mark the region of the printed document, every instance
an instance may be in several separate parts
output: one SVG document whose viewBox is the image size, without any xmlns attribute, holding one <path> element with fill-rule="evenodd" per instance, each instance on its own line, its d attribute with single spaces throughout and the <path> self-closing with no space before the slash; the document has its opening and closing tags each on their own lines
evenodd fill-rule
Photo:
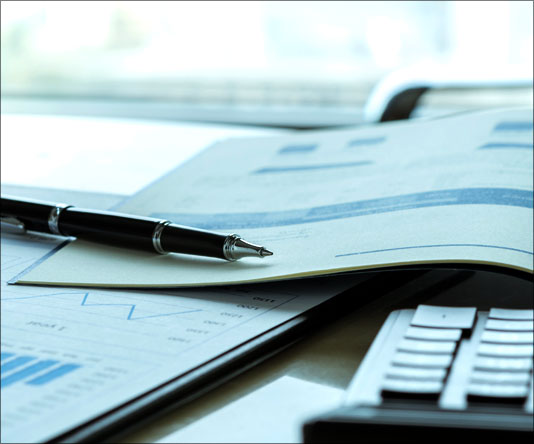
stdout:
<svg viewBox="0 0 534 444">
<path fill-rule="evenodd" d="M 118 211 L 170 220 L 175 223 L 229 234 L 235 233 L 274 252 L 274 256 L 263 259 L 251 258 L 231 263 L 214 259 L 175 254 L 165 256 L 75 241 L 17 279 L 19 283 L 87 286 L 156 287 L 196 286 L 254 282 L 338 273 L 343 271 L 407 265 L 457 263 L 505 267 L 529 273 L 533 273 L 533 132 L 532 109 L 517 109 L 458 114 L 444 118 L 389 123 L 354 129 L 307 132 L 290 135 L 229 140 L 216 144 L 132 197 Z"/>
<path fill-rule="evenodd" d="M 162 292 L 110 291 L 64 288 L 6 285 L 8 280 L 58 245 L 58 239 L 44 235 L 22 236 L 1 234 L 1 307 L 2 311 L 0 379 L 2 442 L 41 442 L 49 440 L 138 396 L 204 363 L 286 321 L 354 285 L 361 278 L 346 276 L 333 280 L 319 280 L 257 286 L 222 287 L 215 290 L 188 289 Z"/>
</svg>

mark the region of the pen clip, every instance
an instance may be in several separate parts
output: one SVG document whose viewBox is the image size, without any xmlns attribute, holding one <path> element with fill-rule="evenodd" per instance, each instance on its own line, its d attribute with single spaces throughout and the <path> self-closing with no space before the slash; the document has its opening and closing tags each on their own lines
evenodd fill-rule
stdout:
<svg viewBox="0 0 534 444">
<path fill-rule="evenodd" d="M 26 228 L 23 222 L 11 216 L 0 216 L 1 229 L 3 233 L 4 232 L 15 234 L 22 234 L 26 233 Z"/>
</svg>

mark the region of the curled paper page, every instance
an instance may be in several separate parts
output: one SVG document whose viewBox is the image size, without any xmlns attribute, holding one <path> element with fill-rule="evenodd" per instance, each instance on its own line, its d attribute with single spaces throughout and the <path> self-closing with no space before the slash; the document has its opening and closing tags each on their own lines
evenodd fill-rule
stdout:
<svg viewBox="0 0 534 444">
<path fill-rule="evenodd" d="M 132 197 L 118 211 L 167 219 L 175 223 L 226 233 L 237 233 L 251 242 L 267 246 L 275 255 L 264 260 L 243 260 L 233 263 L 174 254 L 162 256 L 74 241 L 19 278 L 18 283 L 95 286 L 154 287 L 200 286 L 267 281 L 393 266 L 447 263 L 504 267 L 528 273 L 533 273 L 533 187 L 532 108 L 460 114 L 438 119 L 387 123 L 363 128 L 308 132 L 295 135 L 228 140 L 216 144 Z"/>
</svg>

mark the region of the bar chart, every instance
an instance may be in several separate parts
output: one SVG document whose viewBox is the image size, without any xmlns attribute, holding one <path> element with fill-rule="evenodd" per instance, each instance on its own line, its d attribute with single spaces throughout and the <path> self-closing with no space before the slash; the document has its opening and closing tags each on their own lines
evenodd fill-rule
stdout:
<svg viewBox="0 0 534 444">
<path fill-rule="evenodd" d="M 64 363 L 58 360 L 46 359 L 38 359 L 38 357 L 29 355 L 18 355 L 8 352 L 2 352 L 0 358 L 1 358 L 0 375 L 0 388 L 2 389 L 16 383 L 24 383 L 33 386 L 39 386 L 50 383 L 75 370 L 81 367 L 81 364 L 71 363 Z"/>
</svg>

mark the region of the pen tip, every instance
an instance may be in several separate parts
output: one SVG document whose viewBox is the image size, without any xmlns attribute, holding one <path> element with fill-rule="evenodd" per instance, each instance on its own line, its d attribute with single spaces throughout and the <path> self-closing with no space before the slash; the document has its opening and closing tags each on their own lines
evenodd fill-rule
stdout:
<svg viewBox="0 0 534 444">
<path fill-rule="evenodd" d="M 263 257 L 268 256 L 272 256 L 273 254 L 274 253 L 264 248 L 262 248 L 260 252 L 260 255 Z"/>
</svg>

